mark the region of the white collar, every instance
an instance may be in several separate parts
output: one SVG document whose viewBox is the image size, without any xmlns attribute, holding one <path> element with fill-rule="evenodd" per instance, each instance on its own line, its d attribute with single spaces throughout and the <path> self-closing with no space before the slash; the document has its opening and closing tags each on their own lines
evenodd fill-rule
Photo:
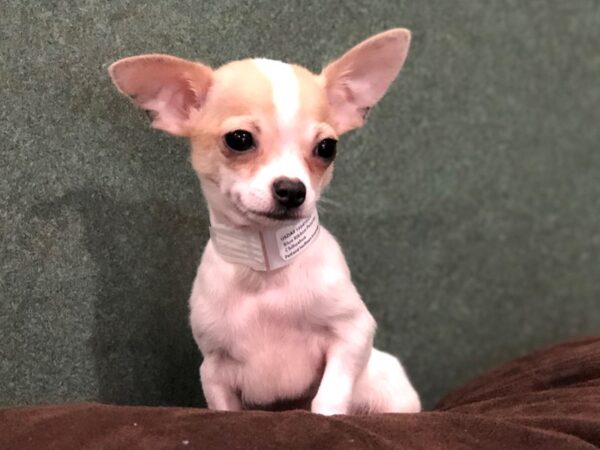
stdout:
<svg viewBox="0 0 600 450">
<path fill-rule="evenodd" d="M 266 228 L 236 227 L 215 223 L 211 223 L 210 230 L 211 239 L 216 250 L 226 261 L 247 266 L 257 271 L 268 271 L 280 268 L 289 264 L 311 244 L 315 242 L 320 229 L 318 215 L 316 208 L 309 217 L 303 219 L 285 222 L 283 226 Z"/>
</svg>

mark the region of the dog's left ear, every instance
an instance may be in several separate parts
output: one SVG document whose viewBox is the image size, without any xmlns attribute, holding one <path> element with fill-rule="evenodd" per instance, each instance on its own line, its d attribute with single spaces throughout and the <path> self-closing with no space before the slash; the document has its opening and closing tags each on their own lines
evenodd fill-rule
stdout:
<svg viewBox="0 0 600 450">
<path fill-rule="evenodd" d="M 110 65 L 108 71 L 113 82 L 120 92 L 127 96 L 139 107 L 145 110 L 150 118 L 153 127 L 178 136 L 188 136 L 193 125 L 193 114 L 203 106 L 212 81 L 212 69 L 205 65 L 168 55 L 158 54 L 148 54 L 121 59 Z"/>
<path fill-rule="evenodd" d="M 391 83 L 395 79 L 403 65 L 407 56 L 411 38 L 410 30 L 398 28 L 377 34 L 359 44 L 347 52 L 340 58 L 326 66 L 322 72 L 330 108 L 330 117 L 336 130 L 340 134 L 363 125 L 367 113 L 383 96 Z"/>
</svg>

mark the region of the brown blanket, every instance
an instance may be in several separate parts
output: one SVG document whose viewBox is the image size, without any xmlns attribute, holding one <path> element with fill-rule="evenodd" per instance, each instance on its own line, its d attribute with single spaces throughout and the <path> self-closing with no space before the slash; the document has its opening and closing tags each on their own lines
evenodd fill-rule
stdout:
<svg viewBox="0 0 600 450">
<path fill-rule="evenodd" d="M 476 379 L 445 397 L 434 411 L 407 415 L 345 416 L 323 417 L 302 411 L 222 413 L 198 409 L 115 406 L 89 403 L 51 406 L 15 408 L 0 410 L 0 449 L 229 449 L 377 449 L 381 448 L 408 449 L 561 449 L 570 450 L 600 448 L 600 336 L 567 343 L 520 358 Z"/>
</svg>

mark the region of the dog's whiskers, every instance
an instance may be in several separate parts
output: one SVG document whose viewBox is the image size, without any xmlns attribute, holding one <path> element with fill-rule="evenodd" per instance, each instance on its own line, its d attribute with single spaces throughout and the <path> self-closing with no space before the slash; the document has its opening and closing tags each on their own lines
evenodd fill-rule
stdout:
<svg viewBox="0 0 600 450">
<path fill-rule="evenodd" d="M 338 209 L 342 207 L 341 203 L 337 201 L 327 197 L 321 196 L 320 200 L 319 201 L 318 207 L 324 209 L 322 210 L 326 210 L 329 208 L 334 208 Z"/>
</svg>

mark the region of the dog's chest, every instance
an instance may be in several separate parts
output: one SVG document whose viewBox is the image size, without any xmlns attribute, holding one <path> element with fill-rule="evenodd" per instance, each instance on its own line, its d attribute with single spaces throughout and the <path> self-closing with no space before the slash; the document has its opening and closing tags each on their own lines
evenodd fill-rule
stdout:
<svg viewBox="0 0 600 450">
<path fill-rule="evenodd" d="M 275 399 L 288 399 L 304 395 L 321 375 L 328 344 L 332 341 L 331 327 L 334 322 L 346 316 L 353 297 L 345 294 L 353 288 L 341 252 L 332 237 L 323 229 L 316 243 L 307 250 L 294 265 L 274 274 L 260 273 L 243 277 L 229 265 L 223 264 L 211 245 L 207 247 L 194 286 L 190 302 L 192 331 L 204 356 L 213 353 L 224 356 L 235 373 L 235 384 L 246 401 L 257 404 L 269 403 Z"/>
<path fill-rule="evenodd" d="M 222 302 L 215 302 L 214 297 L 206 303 L 203 314 L 193 315 L 192 326 L 201 330 L 200 347 L 203 353 L 218 352 L 231 360 L 236 372 L 236 383 L 245 401 L 256 404 L 270 403 L 275 398 L 295 398 L 305 394 L 321 374 L 328 335 L 327 327 L 317 323 L 309 317 L 314 299 L 311 292 L 302 286 L 287 285 L 281 288 L 273 288 L 254 294 L 240 292 L 233 286 L 226 291 Z M 209 304 L 218 308 L 211 312 Z M 228 303 L 229 308 L 217 309 Z"/>
<path fill-rule="evenodd" d="M 294 398 L 304 395 L 320 374 L 323 366 L 328 332 L 326 328 L 321 328 L 309 322 L 306 318 L 290 314 L 283 314 L 270 308 L 259 308 L 246 317 L 240 317 L 237 323 L 246 322 L 238 328 L 238 337 L 232 341 L 229 350 L 232 357 L 239 362 L 238 385 L 245 400 L 252 403 L 261 404 L 270 402 L 275 398 Z"/>
</svg>

